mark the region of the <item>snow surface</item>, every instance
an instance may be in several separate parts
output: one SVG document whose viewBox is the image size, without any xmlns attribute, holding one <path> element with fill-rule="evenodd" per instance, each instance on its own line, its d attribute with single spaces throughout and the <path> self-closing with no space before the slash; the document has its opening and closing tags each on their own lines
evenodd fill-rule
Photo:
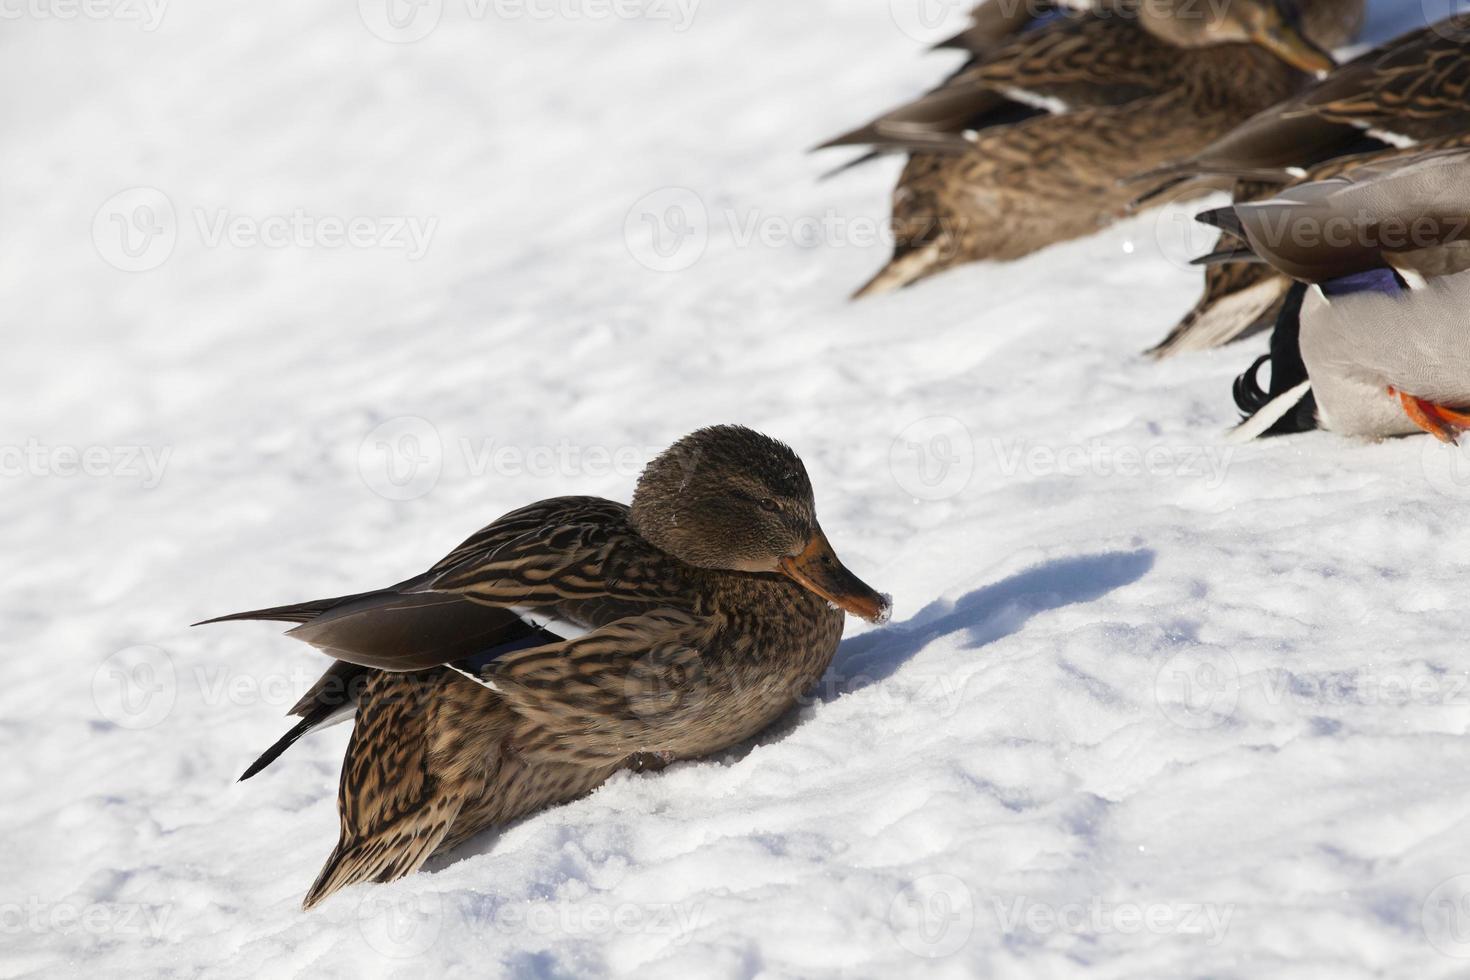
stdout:
<svg viewBox="0 0 1470 980">
<path fill-rule="evenodd" d="M 168 5 L 151 31 L 143 3 L 11 4 L 0 59 L 0 279 L 5 287 L 3 583 L 7 682 L 0 691 L 0 976 L 868 976 L 1452 976 L 1470 972 L 1470 693 L 1462 635 L 1470 556 L 1468 461 L 1422 437 L 1369 446 L 1322 434 L 1228 447 L 1229 383 L 1260 343 L 1156 365 L 1140 357 L 1196 295 L 1179 214 L 1142 218 L 1008 267 L 971 267 L 897 296 L 850 306 L 842 298 L 877 267 L 892 161 L 819 185 L 812 178 L 837 161 L 799 151 L 936 80 L 954 56 L 923 57 L 896 4 L 768 1 L 653 6 L 641 20 L 594 16 L 600 6 L 443 3 L 439 26 L 415 43 L 388 43 L 379 7 L 263 0 Z M 350 889 L 309 914 L 297 904 L 336 836 L 335 787 L 346 727 L 311 736 L 248 784 L 233 779 L 286 726 L 281 716 L 323 661 L 263 624 L 186 629 L 209 614 L 378 586 L 422 569 L 477 526 L 526 501 L 573 491 L 628 499 L 640 461 L 688 429 L 736 420 L 789 440 L 808 462 L 825 528 L 850 567 L 898 601 L 890 627 L 852 627 L 818 696 L 776 730 L 720 758 L 616 778 L 588 798 L 479 839 L 400 883 Z M 365 217 L 367 245 L 333 247 L 330 225 L 273 248 L 250 239 L 297 212 L 311 220 Z M 1382 2 L 1371 20 L 1378 37 L 1414 25 L 1421 4 Z"/>
</svg>

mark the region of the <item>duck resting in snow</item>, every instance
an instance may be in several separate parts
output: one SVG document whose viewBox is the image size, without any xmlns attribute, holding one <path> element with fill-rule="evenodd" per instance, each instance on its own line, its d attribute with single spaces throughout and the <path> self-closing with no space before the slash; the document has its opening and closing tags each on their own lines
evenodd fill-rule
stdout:
<svg viewBox="0 0 1470 980">
<path fill-rule="evenodd" d="M 1379 438 L 1425 431 L 1448 443 L 1470 428 L 1470 211 L 1470 149 L 1459 148 L 1399 156 L 1331 179 L 1294 186 L 1267 200 L 1237 204 L 1200 216 L 1245 242 L 1232 258 L 1262 261 L 1293 281 L 1271 340 L 1271 350 L 1235 382 L 1235 399 L 1248 417 L 1235 432 L 1239 438 L 1295 432 L 1318 427 L 1351 436 Z M 1268 387 L 1260 385 L 1257 373 L 1267 361 L 1272 368 Z"/>
<path fill-rule="evenodd" d="M 998 15 L 955 40 L 975 52 L 970 62 L 936 90 L 822 146 L 870 146 L 873 152 L 911 153 L 893 194 L 891 223 L 895 242 L 893 258 L 857 295 L 864 296 L 899 289 L 966 262 L 1016 259 L 1049 244 L 1091 233 L 1125 213 L 1135 194 L 1121 179 L 1190 155 L 1252 115 L 1301 90 L 1312 73 L 1325 72 L 1335 64 L 1323 48 L 1344 42 L 1355 33 L 1363 11 L 1361 0 L 1248 0 L 1090 0 L 1084 10 L 1062 8 L 1022 24 Z M 1005 8 L 1005 0 L 993 0 L 976 11 Z"/>
<path fill-rule="evenodd" d="M 799 456 L 780 442 L 739 426 L 717 426 L 686 436 L 651 462 L 640 477 L 631 506 L 595 497 L 560 497 L 514 510 L 470 537 L 426 572 L 382 590 L 228 615 L 215 620 L 274 620 L 299 624 L 287 632 L 334 658 L 326 673 L 291 711 L 302 719 L 240 777 L 252 777 L 306 732 L 355 715 L 339 788 L 340 839 L 303 901 L 308 908 L 350 883 L 395 880 L 475 834 L 589 792 L 618 770 L 650 755 L 663 762 L 709 755 L 756 734 L 783 713 L 825 672 L 843 634 L 844 612 L 885 623 L 891 602 L 861 582 L 838 561 L 816 518 L 812 487 Z"/>
<path fill-rule="evenodd" d="M 1285 187 L 1322 180 L 1399 157 L 1470 144 L 1470 15 L 1459 15 L 1399 37 L 1350 61 L 1305 92 L 1257 115 L 1189 159 L 1139 177 L 1139 186 L 1152 182 L 1158 193 L 1195 180 L 1235 179 L 1234 198 L 1241 203 L 1278 194 Z M 1158 357 L 1219 346 L 1268 327 L 1275 321 L 1291 282 L 1267 264 L 1207 264 L 1205 292 L 1195 306 L 1151 353 Z M 1223 231 L 1215 249 L 1229 251 L 1239 240 Z"/>
</svg>

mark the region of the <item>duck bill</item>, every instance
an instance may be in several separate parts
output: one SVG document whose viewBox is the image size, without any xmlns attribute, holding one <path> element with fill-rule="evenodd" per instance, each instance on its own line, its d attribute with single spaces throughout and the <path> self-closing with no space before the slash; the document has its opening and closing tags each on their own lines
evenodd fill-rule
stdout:
<svg viewBox="0 0 1470 980">
<path fill-rule="evenodd" d="M 1316 74 L 1325 74 L 1337 66 L 1331 54 L 1309 39 L 1293 24 L 1282 22 L 1262 28 L 1252 34 L 1252 41 L 1286 63 L 1300 70 Z"/>
<path fill-rule="evenodd" d="M 886 595 L 878 593 L 860 580 L 839 561 L 824 534 L 819 529 L 812 537 L 801 553 L 779 560 L 778 567 L 781 572 L 808 590 L 847 612 L 870 622 L 881 623 L 888 621 L 891 610 L 891 599 Z"/>
</svg>

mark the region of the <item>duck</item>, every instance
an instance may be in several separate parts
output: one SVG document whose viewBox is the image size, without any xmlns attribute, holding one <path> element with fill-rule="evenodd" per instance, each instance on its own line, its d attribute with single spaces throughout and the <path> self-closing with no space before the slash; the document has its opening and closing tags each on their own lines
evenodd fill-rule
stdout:
<svg viewBox="0 0 1470 980">
<path fill-rule="evenodd" d="M 1360 167 L 1371 168 L 1399 157 L 1470 145 L 1470 102 L 1465 95 L 1470 63 L 1470 15 L 1456 15 L 1389 41 L 1341 66 L 1316 85 L 1256 115 L 1193 156 L 1140 175 L 1133 183 L 1153 187 L 1141 196 L 1142 202 L 1191 182 L 1228 179 L 1236 203 L 1267 198 L 1285 188 L 1330 179 Z M 1268 328 L 1277 320 L 1291 281 L 1265 264 L 1212 263 L 1206 256 L 1204 293 L 1191 309 L 1148 354 L 1157 358 L 1221 346 Z M 1229 251 L 1239 240 L 1223 232 L 1214 251 Z"/>
<path fill-rule="evenodd" d="M 472 535 L 425 572 L 382 589 L 225 615 L 204 622 L 263 620 L 296 624 L 286 633 L 330 656 L 333 663 L 290 712 L 301 720 L 240 776 L 251 779 L 304 735 L 338 720 L 353 719 L 338 792 L 340 838 L 302 902 L 308 909 L 350 884 L 401 878 L 478 833 L 587 794 L 620 770 L 708 756 L 758 734 L 791 707 L 824 674 L 838 646 L 847 613 L 878 624 L 888 621 L 893 601 L 866 585 L 840 562 L 818 522 L 810 479 L 797 452 L 777 440 L 736 424 L 695 430 L 658 455 L 641 472 L 630 505 L 589 496 L 556 497 L 513 510 Z"/>
<path fill-rule="evenodd" d="M 968 68 L 996 50 L 1003 43 L 1018 34 L 1030 30 L 1070 8 L 1092 6 L 1091 0 L 1068 3 L 1057 0 L 1036 0 L 1032 3 L 1022 4 L 983 0 L 970 10 L 968 17 L 969 23 L 962 31 L 934 45 L 934 49 L 953 49 L 966 52 L 970 58 L 963 67 Z"/>
<path fill-rule="evenodd" d="M 1463 189 L 1470 180 L 1470 148 L 1449 148 L 1401 156 L 1328 179 L 1297 185 L 1265 200 L 1235 204 L 1200 216 L 1205 222 L 1227 230 L 1244 244 L 1236 251 L 1245 261 L 1258 260 L 1292 281 L 1272 336 L 1269 350 L 1235 381 L 1235 401 L 1247 416 L 1232 436 L 1238 440 L 1319 428 L 1352 437 L 1378 439 L 1424 432 L 1451 443 L 1470 427 L 1470 355 L 1464 311 L 1470 308 L 1470 216 L 1463 205 Z M 1270 363 L 1270 385 L 1260 385 L 1258 371 Z"/>
<path fill-rule="evenodd" d="M 1255 113 L 1290 96 L 1335 63 L 1326 49 L 1353 35 L 1362 17 L 1362 0 L 1270 0 L 1222 0 L 1203 10 L 1192 0 L 1093 0 L 1081 10 L 1058 6 L 1016 28 L 1012 20 L 985 34 L 981 52 L 935 91 L 817 147 L 862 146 L 910 154 L 892 197 L 891 231 L 895 242 L 891 261 L 854 294 L 856 298 L 891 292 L 968 262 L 1018 259 L 1048 245 L 1094 232 L 1125 213 L 1135 196 L 1120 179 L 1190 155 Z"/>
</svg>

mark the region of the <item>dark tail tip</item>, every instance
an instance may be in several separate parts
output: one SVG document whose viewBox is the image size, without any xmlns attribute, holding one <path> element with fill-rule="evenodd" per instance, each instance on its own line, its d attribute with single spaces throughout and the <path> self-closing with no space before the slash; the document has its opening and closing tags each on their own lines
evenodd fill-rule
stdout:
<svg viewBox="0 0 1470 980">
<path fill-rule="evenodd" d="M 1201 211 L 1195 216 L 1195 220 L 1203 224 L 1214 227 L 1244 240 L 1246 238 L 1242 223 L 1233 205 Z"/>
<path fill-rule="evenodd" d="M 1237 407 L 1247 418 L 1265 406 L 1271 400 L 1271 393 L 1259 383 L 1259 372 L 1262 366 L 1270 362 L 1271 354 L 1265 354 L 1257 358 L 1249 368 L 1235 379 L 1232 388 L 1233 398 Z"/>
<path fill-rule="evenodd" d="M 274 762 L 281 754 L 310 729 L 321 723 L 330 713 L 330 709 L 319 709 L 301 720 L 257 758 L 242 774 L 237 781 L 242 782 L 249 779 Z"/>
<path fill-rule="evenodd" d="M 1191 265 L 1200 267 L 1242 262 L 1251 263 L 1263 263 L 1264 261 L 1249 248 L 1236 246 L 1222 248 L 1191 260 Z"/>
<path fill-rule="evenodd" d="M 215 617 L 191 624 L 195 626 L 234 621 L 268 621 L 289 622 L 298 624 L 307 622 L 331 608 L 346 602 L 366 596 L 368 592 L 355 595 L 344 596 L 233 613 Z"/>
<path fill-rule="evenodd" d="M 825 181 L 837 176 L 851 169 L 858 167 L 882 156 L 882 151 L 873 150 L 852 159 L 824 172 L 817 177 L 818 181 Z"/>
<path fill-rule="evenodd" d="M 265 620 L 271 618 L 267 615 L 272 610 L 258 610 L 228 614 L 210 618 L 190 624 L 190 628 L 200 626 L 234 621 Z"/>
</svg>

